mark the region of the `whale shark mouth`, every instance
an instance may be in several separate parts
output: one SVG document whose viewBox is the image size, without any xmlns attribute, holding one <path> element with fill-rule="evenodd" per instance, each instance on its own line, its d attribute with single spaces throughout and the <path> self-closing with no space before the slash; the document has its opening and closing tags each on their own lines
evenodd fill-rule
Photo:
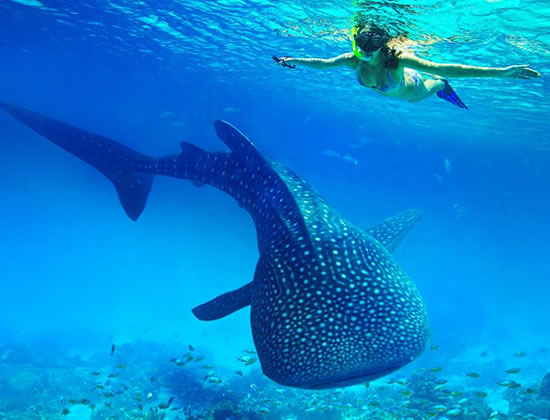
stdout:
<svg viewBox="0 0 550 420">
<path fill-rule="evenodd" d="M 321 382 L 317 382 L 313 384 L 304 386 L 304 388 L 315 390 L 333 388 L 338 388 L 366 383 L 387 375 L 403 367 L 405 363 L 398 363 L 384 367 L 383 369 L 368 370 L 356 374 L 344 375 L 329 378 L 325 381 Z"/>
</svg>

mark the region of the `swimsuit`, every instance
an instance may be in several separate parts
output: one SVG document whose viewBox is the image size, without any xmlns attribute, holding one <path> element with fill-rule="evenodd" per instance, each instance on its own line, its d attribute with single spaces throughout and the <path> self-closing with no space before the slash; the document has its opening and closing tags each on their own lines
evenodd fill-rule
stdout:
<svg viewBox="0 0 550 420">
<path fill-rule="evenodd" d="M 360 74 L 360 66 L 361 62 L 359 61 L 356 67 L 356 73 L 358 82 L 363 86 L 371 88 L 386 93 L 390 93 L 396 91 L 400 89 L 404 86 L 405 82 L 405 78 L 402 79 L 401 82 L 396 81 L 389 69 L 385 69 L 385 78 L 384 83 L 381 87 L 373 86 L 367 86 L 361 81 Z M 415 70 L 407 68 L 403 71 L 410 76 L 414 82 L 416 86 L 419 86 L 422 81 L 420 74 Z"/>
</svg>

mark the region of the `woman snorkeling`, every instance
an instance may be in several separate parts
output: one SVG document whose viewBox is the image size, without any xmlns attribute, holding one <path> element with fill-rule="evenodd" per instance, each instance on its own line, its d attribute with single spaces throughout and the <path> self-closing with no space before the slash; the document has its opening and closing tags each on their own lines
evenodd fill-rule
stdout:
<svg viewBox="0 0 550 420">
<path fill-rule="evenodd" d="M 526 65 L 517 65 L 500 68 L 471 66 L 458 64 L 441 64 L 419 58 L 410 53 L 396 50 L 392 45 L 394 41 L 385 30 L 371 24 L 355 27 L 352 32 L 352 43 L 353 51 L 328 59 L 316 58 L 272 57 L 276 62 L 284 67 L 295 68 L 297 64 L 321 70 L 339 67 L 348 67 L 355 70 L 358 82 L 363 86 L 370 88 L 385 96 L 400 98 L 410 102 L 417 102 L 435 94 L 461 108 L 467 108 L 445 78 L 470 77 L 494 77 L 527 79 L 540 76 L 540 74 Z M 419 72 L 426 73 L 441 77 L 434 79 L 423 79 Z"/>
</svg>

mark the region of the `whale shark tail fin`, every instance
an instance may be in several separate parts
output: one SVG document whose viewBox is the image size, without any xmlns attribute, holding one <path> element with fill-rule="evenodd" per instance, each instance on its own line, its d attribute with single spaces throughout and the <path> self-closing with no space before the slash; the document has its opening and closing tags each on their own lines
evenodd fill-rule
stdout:
<svg viewBox="0 0 550 420">
<path fill-rule="evenodd" d="M 117 192 L 120 202 L 126 213 L 133 221 L 137 220 L 144 208 L 153 183 L 153 176 L 146 172 L 152 173 L 156 160 L 150 157 L 137 152 L 119 143 L 108 138 L 79 129 L 36 112 L 31 111 L 19 106 L 0 101 L 0 107 L 37 133 L 95 168 L 108 178 L 113 184 Z"/>
</svg>

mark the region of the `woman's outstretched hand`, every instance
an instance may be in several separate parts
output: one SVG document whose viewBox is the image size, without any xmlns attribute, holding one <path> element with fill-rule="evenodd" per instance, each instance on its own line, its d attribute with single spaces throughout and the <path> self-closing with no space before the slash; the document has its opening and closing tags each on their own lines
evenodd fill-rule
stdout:
<svg viewBox="0 0 550 420">
<path fill-rule="evenodd" d="M 538 77 L 540 77 L 540 73 L 528 67 L 528 65 L 515 65 L 502 68 L 504 77 L 514 78 L 527 79 Z"/>
<path fill-rule="evenodd" d="M 279 65 L 293 69 L 297 68 L 296 67 L 296 65 L 290 65 L 285 61 L 291 57 L 286 56 L 280 57 L 273 55 L 272 58 L 275 62 Z"/>
</svg>

